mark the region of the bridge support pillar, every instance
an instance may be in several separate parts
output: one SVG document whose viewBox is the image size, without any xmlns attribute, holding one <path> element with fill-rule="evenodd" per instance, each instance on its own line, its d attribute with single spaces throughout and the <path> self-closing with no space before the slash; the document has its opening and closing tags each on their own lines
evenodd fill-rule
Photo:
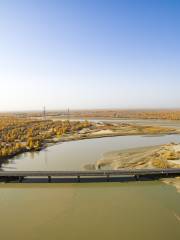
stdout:
<svg viewBox="0 0 180 240">
<path fill-rule="evenodd" d="M 48 176 L 48 182 L 51 183 L 51 176 Z"/>
<path fill-rule="evenodd" d="M 136 182 L 137 181 L 138 181 L 140 177 L 138 176 L 140 175 L 135 175 Z"/>
<path fill-rule="evenodd" d="M 22 183 L 24 178 L 25 177 L 19 176 L 19 183 Z"/>
</svg>

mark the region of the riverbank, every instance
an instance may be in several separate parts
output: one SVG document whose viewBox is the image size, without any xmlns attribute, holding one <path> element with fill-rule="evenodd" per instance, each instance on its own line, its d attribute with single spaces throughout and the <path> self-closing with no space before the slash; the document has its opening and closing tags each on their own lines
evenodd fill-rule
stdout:
<svg viewBox="0 0 180 240">
<path fill-rule="evenodd" d="M 180 166 L 180 144 L 170 143 L 172 144 L 161 145 L 157 146 L 145 147 L 129 149 L 118 151 L 109 152 L 104 154 L 102 158 L 97 161 L 93 164 L 89 164 L 85 166 L 85 169 L 111 169 L 115 170 L 122 169 L 141 169 L 164 168 L 179 168 Z"/>
<path fill-rule="evenodd" d="M 161 181 L 166 184 L 170 185 L 176 188 L 177 192 L 180 193 L 180 177 L 176 177 L 176 178 L 162 179 Z"/>
<path fill-rule="evenodd" d="M 24 137 L 22 142 L 20 138 L 12 140 L 10 138 L 10 142 L 2 141 L 1 144 L 2 146 L 0 159 L 1 163 L 22 153 L 28 152 L 41 151 L 41 150 L 57 143 L 87 139 L 99 138 L 121 136 L 131 136 L 136 135 L 153 136 L 157 136 L 171 134 L 179 134 L 179 129 L 157 126 L 142 126 L 134 124 L 122 123 L 89 122 L 70 122 L 61 123 L 63 122 L 55 123 L 47 121 L 43 122 L 34 122 L 30 124 L 34 124 L 36 128 L 35 128 L 34 132 L 35 136 L 29 139 L 28 135 Z M 66 125 L 67 130 L 63 134 L 59 134 L 57 127 L 61 125 Z M 3 131 L 10 131 L 8 127 L 3 129 Z M 31 135 L 33 130 L 29 130 Z M 46 123 L 47 128 L 43 127 Z M 52 126 L 52 128 L 49 127 Z"/>
<path fill-rule="evenodd" d="M 121 136 L 146 135 L 144 136 L 156 136 L 174 134 L 179 134 L 180 132 L 178 129 L 165 127 L 157 126 L 149 126 L 145 125 L 140 126 L 135 124 L 121 123 L 112 123 L 96 122 L 98 123 L 93 123 L 93 127 L 91 128 L 87 128 L 72 134 L 66 134 L 62 136 L 59 138 L 55 138 L 49 141 L 54 142 L 61 142 L 77 140 L 85 139 L 100 138 L 108 137 Z"/>
</svg>

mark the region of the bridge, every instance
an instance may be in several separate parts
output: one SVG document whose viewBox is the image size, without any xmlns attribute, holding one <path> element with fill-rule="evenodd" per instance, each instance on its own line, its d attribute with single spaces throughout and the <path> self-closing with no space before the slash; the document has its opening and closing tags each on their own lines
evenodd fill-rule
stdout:
<svg viewBox="0 0 180 240">
<path fill-rule="evenodd" d="M 96 177 L 97 178 L 101 178 L 105 180 L 103 181 L 109 181 L 114 178 L 131 177 L 132 177 L 136 180 L 142 180 L 146 178 L 150 178 L 152 179 L 172 177 L 180 176 L 180 168 L 172 168 L 170 169 L 131 169 L 109 170 L 100 170 L 78 171 L 0 171 L 0 180 L 3 181 L 8 182 L 15 181 L 22 182 L 27 179 L 38 178 L 40 178 L 47 179 L 49 183 L 54 181 L 52 180 L 55 179 L 65 179 L 69 177 L 75 179 L 79 182 L 83 179 Z"/>
</svg>

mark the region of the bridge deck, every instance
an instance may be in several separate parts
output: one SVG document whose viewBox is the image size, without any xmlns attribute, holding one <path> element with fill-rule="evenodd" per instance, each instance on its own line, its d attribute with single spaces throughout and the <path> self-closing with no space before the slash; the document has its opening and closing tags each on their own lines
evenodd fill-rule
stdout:
<svg viewBox="0 0 180 240">
<path fill-rule="evenodd" d="M 163 177 L 171 177 L 180 176 L 180 168 L 175 168 L 177 169 L 129 169 L 123 170 L 125 169 L 117 170 L 101 170 L 81 171 L 0 171 L 0 179 L 7 179 L 11 178 L 14 179 L 18 178 L 21 182 L 24 178 L 31 177 L 48 177 L 50 183 L 52 177 L 59 177 L 63 178 L 68 177 L 77 177 L 80 182 L 80 177 L 106 177 L 109 179 L 110 175 L 111 177 L 115 176 L 119 177 L 124 176 L 133 176 L 137 179 L 142 176 L 145 177 L 152 177 L 150 176 L 162 178 Z"/>
</svg>

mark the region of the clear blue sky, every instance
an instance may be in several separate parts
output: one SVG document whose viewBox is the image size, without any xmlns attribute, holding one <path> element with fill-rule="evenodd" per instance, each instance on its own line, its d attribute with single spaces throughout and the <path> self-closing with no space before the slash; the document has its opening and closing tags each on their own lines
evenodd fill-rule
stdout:
<svg viewBox="0 0 180 240">
<path fill-rule="evenodd" d="M 174 0 L 44 0 L 0 0 L 0 111 L 13 110 L 25 110 L 42 109 L 43 104 L 49 109 L 64 109 L 68 107 L 72 109 L 95 108 L 161 108 L 180 107 L 180 0 Z"/>
</svg>

